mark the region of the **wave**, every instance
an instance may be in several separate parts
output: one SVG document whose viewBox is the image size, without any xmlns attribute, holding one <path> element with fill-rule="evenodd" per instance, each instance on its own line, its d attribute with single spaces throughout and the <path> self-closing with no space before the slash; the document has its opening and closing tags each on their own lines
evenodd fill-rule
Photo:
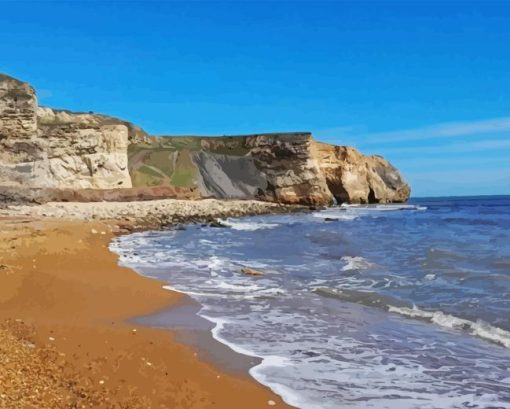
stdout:
<svg viewBox="0 0 510 409">
<path fill-rule="evenodd" d="M 368 269 L 376 265 L 372 263 L 362 257 L 358 256 L 344 256 L 340 259 L 346 263 L 346 265 L 340 270 L 344 271 L 359 270 L 363 270 Z"/>
<path fill-rule="evenodd" d="M 249 222 L 235 221 L 231 219 L 227 219 L 223 220 L 219 220 L 222 224 L 235 230 L 248 231 L 253 231 L 263 229 L 270 229 L 278 227 L 280 225 L 273 223 Z"/>
<path fill-rule="evenodd" d="M 428 210 L 426 206 L 407 204 L 377 204 L 373 205 L 351 204 L 343 204 L 338 207 L 345 209 L 353 210 L 374 211 L 398 211 L 413 210 L 421 211 Z"/>
<path fill-rule="evenodd" d="M 325 288 L 313 288 L 313 292 L 325 297 L 335 298 L 343 301 L 361 304 L 366 306 L 379 308 L 410 318 L 424 320 L 446 328 L 465 331 L 471 335 L 483 339 L 496 343 L 510 349 L 510 332 L 500 328 L 491 325 L 481 320 L 476 321 L 472 321 L 454 316 L 440 311 L 425 311 L 407 302 L 391 296 L 379 294 L 375 292 Z"/>
<path fill-rule="evenodd" d="M 358 218 L 358 216 L 353 214 L 348 214 L 344 211 L 340 211 L 326 210 L 327 211 L 316 212 L 312 214 L 313 217 L 322 219 L 339 220 L 354 220 Z"/>
<path fill-rule="evenodd" d="M 269 367 L 288 367 L 294 364 L 286 357 L 275 355 L 267 355 L 259 354 L 252 350 L 235 343 L 231 342 L 221 334 L 226 324 L 234 323 L 227 319 L 208 315 L 201 310 L 198 315 L 215 325 L 211 331 L 213 339 L 227 346 L 236 353 L 257 358 L 261 360 L 259 364 L 250 368 L 249 372 L 252 377 L 263 385 L 267 386 L 275 393 L 280 396 L 288 404 L 298 407 L 302 407 L 305 402 L 301 396 L 293 390 L 280 383 L 270 379 L 264 375 L 264 368 Z"/>
<path fill-rule="evenodd" d="M 425 311 L 420 309 L 415 306 L 411 308 L 407 307 L 398 307 L 389 305 L 387 310 L 407 317 L 426 320 L 446 328 L 459 329 L 467 332 L 473 335 L 501 345 L 510 349 L 510 332 L 491 325 L 481 320 L 475 321 L 459 318 L 449 314 L 446 314 L 441 311 Z"/>
<path fill-rule="evenodd" d="M 391 296 L 383 295 L 375 292 L 365 291 L 360 291 L 348 289 L 336 289 L 323 287 L 313 289 L 313 292 L 324 297 L 335 298 L 344 301 L 365 305 L 365 306 L 376 307 L 387 309 L 391 305 L 397 305 L 403 307 L 409 306 L 410 304 Z"/>
</svg>

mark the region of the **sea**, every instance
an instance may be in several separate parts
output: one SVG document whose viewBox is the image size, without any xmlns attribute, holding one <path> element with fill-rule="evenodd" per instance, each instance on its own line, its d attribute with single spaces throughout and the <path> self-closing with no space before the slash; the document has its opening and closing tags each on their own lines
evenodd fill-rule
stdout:
<svg viewBox="0 0 510 409">
<path fill-rule="evenodd" d="M 415 199 L 404 205 L 343 205 L 307 213 L 259 216 L 224 220 L 225 228 L 189 224 L 183 229 L 143 232 L 120 237 L 111 244 L 111 249 L 120 255 L 120 262 L 144 275 L 166 281 L 168 289 L 186 293 L 200 304 L 198 315 L 213 323 L 212 337 L 239 353 L 259 358 L 258 364 L 250 369 L 251 376 L 283 397 L 286 402 L 300 408 L 434 408 L 510 408 L 510 196 Z M 256 278 L 240 272 L 246 266 L 265 274 Z"/>
</svg>

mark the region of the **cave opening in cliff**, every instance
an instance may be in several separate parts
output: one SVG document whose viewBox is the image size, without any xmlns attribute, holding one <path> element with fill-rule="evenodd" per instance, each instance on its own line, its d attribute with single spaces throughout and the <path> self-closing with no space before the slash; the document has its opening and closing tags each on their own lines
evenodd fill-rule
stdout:
<svg viewBox="0 0 510 409">
<path fill-rule="evenodd" d="M 349 202 L 349 196 L 347 191 L 343 186 L 343 185 L 339 183 L 335 183 L 334 181 L 327 180 L 327 185 L 330 192 L 335 199 L 337 205 L 339 205 L 343 203 Z"/>
<path fill-rule="evenodd" d="M 368 196 L 368 203 L 376 203 L 377 201 L 374 190 L 371 188 L 370 188 Z"/>
</svg>

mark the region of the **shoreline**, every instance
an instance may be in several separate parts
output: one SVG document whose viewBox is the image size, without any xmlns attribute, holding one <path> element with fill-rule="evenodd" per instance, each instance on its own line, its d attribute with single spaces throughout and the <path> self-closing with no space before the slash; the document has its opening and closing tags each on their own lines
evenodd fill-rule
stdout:
<svg viewBox="0 0 510 409">
<path fill-rule="evenodd" d="M 162 226 L 152 213 L 151 220 L 77 220 L 73 217 L 57 219 L 51 215 L 44 216 L 36 214 L 44 209 L 40 206 L 28 206 L 35 212 L 28 218 L 21 207 L 0 211 L 1 263 L 0 273 L 4 284 L 0 290 L 0 337 L 4 346 L 0 349 L 0 363 L 8 362 L 0 373 L 0 407 L 17 407 L 36 404 L 40 407 L 68 407 L 72 405 L 90 407 L 169 407 L 196 408 L 217 407 L 224 408 L 277 406 L 288 407 L 279 396 L 244 373 L 247 361 L 233 368 L 219 366 L 199 348 L 179 340 L 179 330 L 164 330 L 147 326 L 143 319 L 181 305 L 187 296 L 161 288 L 165 284 L 118 265 L 118 256 L 108 249 L 115 236 L 135 230 L 151 230 Z M 218 211 L 228 217 L 229 209 L 213 209 L 206 218 L 211 219 Z M 238 213 L 253 211 L 253 204 L 243 203 Z M 269 213 L 277 207 L 264 205 L 256 213 Z M 196 215 L 181 217 L 195 222 Z M 215 353 L 226 354 L 225 350 Z"/>
</svg>

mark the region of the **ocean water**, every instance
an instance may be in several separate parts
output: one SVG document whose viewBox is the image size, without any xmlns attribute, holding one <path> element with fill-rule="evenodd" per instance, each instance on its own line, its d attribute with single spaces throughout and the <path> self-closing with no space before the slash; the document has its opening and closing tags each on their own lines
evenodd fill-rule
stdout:
<svg viewBox="0 0 510 409">
<path fill-rule="evenodd" d="M 261 363 L 250 370 L 252 376 L 278 393 L 291 405 L 307 408 L 510 408 L 510 197 L 416 200 L 406 205 L 342 206 L 307 214 L 261 216 L 225 221 L 231 228 L 189 226 L 183 230 L 138 233 L 121 237 L 112 244 L 112 249 L 120 254 L 122 263 L 145 275 L 167 281 L 169 288 L 189 294 L 203 306 L 198 314 L 214 323 L 213 336 L 236 351 L 261 358 Z M 248 277 L 239 272 L 245 266 L 265 272 L 264 277 Z"/>
</svg>

